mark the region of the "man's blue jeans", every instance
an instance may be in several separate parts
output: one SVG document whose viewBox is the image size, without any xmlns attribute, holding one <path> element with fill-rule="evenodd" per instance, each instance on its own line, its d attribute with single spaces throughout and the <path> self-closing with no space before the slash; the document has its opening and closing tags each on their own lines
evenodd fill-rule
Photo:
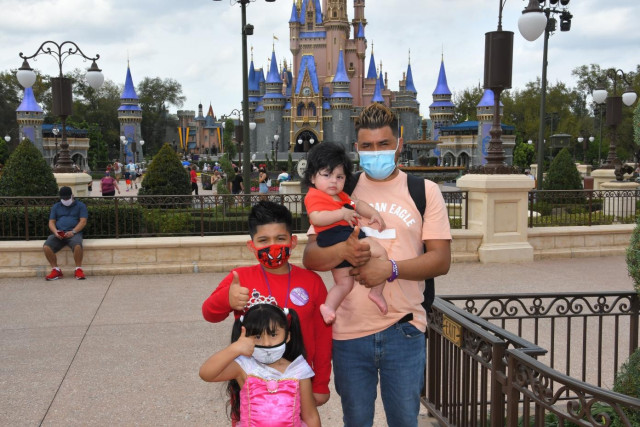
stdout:
<svg viewBox="0 0 640 427">
<path fill-rule="evenodd" d="M 424 374 L 426 355 L 424 334 L 409 323 L 398 323 L 381 332 L 361 338 L 348 340 L 333 340 L 333 356 L 334 380 L 337 392 L 340 396 L 343 410 L 343 419 L 345 427 L 367 427 L 373 424 L 375 402 L 377 395 L 378 373 L 380 380 L 381 395 L 388 425 L 392 427 L 416 427 L 420 404 L 420 395 L 424 382 Z"/>
</svg>

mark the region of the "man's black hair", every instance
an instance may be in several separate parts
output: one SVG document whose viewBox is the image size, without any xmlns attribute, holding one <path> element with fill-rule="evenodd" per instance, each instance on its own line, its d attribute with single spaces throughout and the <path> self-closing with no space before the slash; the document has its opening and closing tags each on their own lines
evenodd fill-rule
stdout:
<svg viewBox="0 0 640 427">
<path fill-rule="evenodd" d="M 251 239 L 256 234 L 258 226 L 275 223 L 285 225 L 287 230 L 291 235 L 292 231 L 292 216 L 289 210 L 283 205 L 268 201 L 261 201 L 252 208 L 248 218 L 249 232 Z"/>
<path fill-rule="evenodd" d="M 352 163 L 344 148 L 338 144 L 330 142 L 324 142 L 315 146 L 309 151 L 307 159 L 307 166 L 304 177 L 304 181 L 307 186 L 312 187 L 311 178 L 321 171 L 327 168 L 330 173 L 338 166 L 343 166 L 346 181 L 350 181 L 352 174 Z"/>
</svg>

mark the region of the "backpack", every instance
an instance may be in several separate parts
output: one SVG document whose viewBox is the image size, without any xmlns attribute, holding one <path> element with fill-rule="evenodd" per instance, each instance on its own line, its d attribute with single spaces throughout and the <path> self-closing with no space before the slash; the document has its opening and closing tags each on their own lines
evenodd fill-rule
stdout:
<svg viewBox="0 0 640 427">
<path fill-rule="evenodd" d="M 424 179 L 413 175 L 407 174 L 407 182 L 410 195 L 416 207 L 420 213 L 420 218 L 423 218 L 426 208 L 426 200 Z M 431 310 L 431 306 L 435 297 L 435 283 L 434 278 L 425 279 L 424 298 L 422 304 L 423 307 L 428 314 Z M 343 191 L 349 195 L 353 192 L 362 172 L 358 172 L 352 176 L 351 180 L 345 183 Z M 426 247 L 423 245 L 424 252 L 426 252 Z"/>
</svg>

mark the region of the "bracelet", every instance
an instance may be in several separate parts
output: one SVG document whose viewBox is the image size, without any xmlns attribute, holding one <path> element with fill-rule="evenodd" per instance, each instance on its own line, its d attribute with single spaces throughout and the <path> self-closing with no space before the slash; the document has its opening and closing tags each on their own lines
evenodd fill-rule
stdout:
<svg viewBox="0 0 640 427">
<path fill-rule="evenodd" d="M 392 265 L 392 271 L 391 275 L 387 280 L 387 282 L 392 282 L 397 279 L 398 275 L 399 275 L 398 271 L 398 267 L 395 261 L 391 259 L 389 259 Z"/>
</svg>

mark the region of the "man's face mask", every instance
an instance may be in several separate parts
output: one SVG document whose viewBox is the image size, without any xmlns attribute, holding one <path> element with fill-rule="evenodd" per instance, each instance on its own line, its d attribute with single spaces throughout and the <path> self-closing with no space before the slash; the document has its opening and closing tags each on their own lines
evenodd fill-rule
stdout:
<svg viewBox="0 0 640 427">
<path fill-rule="evenodd" d="M 73 202 L 73 197 L 70 198 L 66 200 L 62 199 L 60 200 L 63 205 L 67 207 L 71 205 Z"/>
<path fill-rule="evenodd" d="M 390 176 L 396 168 L 396 163 L 395 156 L 397 148 L 393 150 L 371 151 L 358 151 L 360 159 L 360 165 L 368 176 L 377 180 L 383 180 Z"/>
</svg>

